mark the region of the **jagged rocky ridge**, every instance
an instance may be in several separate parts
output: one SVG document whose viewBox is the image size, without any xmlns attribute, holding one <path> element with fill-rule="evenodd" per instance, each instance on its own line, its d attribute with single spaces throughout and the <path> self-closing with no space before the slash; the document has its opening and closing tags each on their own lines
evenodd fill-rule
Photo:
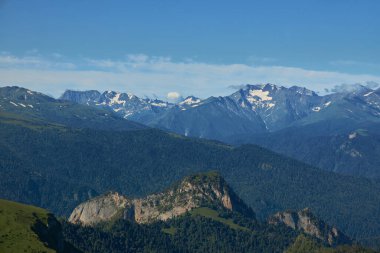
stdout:
<svg viewBox="0 0 380 253">
<path fill-rule="evenodd" d="M 282 224 L 293 229 L 298 230 L 307 234 L 315 237 L 327 243 L 331 246 L 335 246 L 341 244 L 348 244 L 352 243 L 351 239 L 345 235 L 334 226 L 330 226 L 323 221 L 319 219 L 311 212 L 310 208 L 306 208 L 299 211 L 287 211 L 279 212 L 275 214 L 269 218 L 269 224 L 279 225 Z"/>
<path fill-rule="evenodd" d="M 191 95 L 177 104 L 173 104 L 159 100 L 143 99 L 131 94 L 108 91 L 101 93 L 93 91 L 67 91 L 62 95 L 61 99 L 73 101 L 79 103 L 96 106 L 109 107 L 123 117 L 134 120 L 147 125 L 164 128 L 185 135 L 223 140 L 235 135 L 259 133 L 276 131 L 296 124 L 303 124 L 332 117 L 330 108 L 338 108 L 347 117 L 359 120 L 378 120 L 380 113 L 380 101 L 379 90 L 373 90 L 364 86 L 358 87 L 354 92 L 346 93 L 337 93 L 321 96 L 314 92 L 303 87 L 293 86 L 289 88 L 272 84 L 260 84 L 256 85 L 247 85 L 229 96 L 221 97 L 212 97 L 202 100 Z M 350 115 L 359 109 L 364 112 L 362 116 Z M 229 126 L 224 119 L 232 120 L 233 124 Z M 355 108 L 351 108 L 353 104 Z"/>
<path fill-rule="evenodd" d="M 85 226 L 93 226 L 101 223 L 113 221 L 120 219 L 128 220 L 140 224 L 147 224 L 159 221 L 165 221 L 184 214 L 194 209 L 202 207 L 210 207 L 213 209 L 222 211 L 225 210 L 237 212 L 245 216 L 255 220 L 254 213 L 234 192 L 217 172 L 211 172 L 207 173 L 201 173 L 189 176 L 164 192 L 150 195 L 144 198 L 134 199 L 130 199 L 116 192 L 110 192 L 87 201 L 76 207 L 70 216 L 68 222 Z M 286 211 L 277 213 L 270 218 L 268 223 L 274 225 L 282 224 L 293 229 L 319 239 L 323 242 L 333 246 L 344 244 L 350 244 L 353 242 L 335 227 L 332 227 L 319 219 L 311 213 L 310 209 L 307 208 L 298 212 Z"/>
<path fill-rule="evenodd" d="M 76 207 L 68 219 L 72 223 L 86 225 L 91 225 L 116 219 L 125 219 L 140 223 L 149 223 L 160 220 L 164 221 L 183 214 L 195 208 L 203 206 L 209 206 L 218 209 L 224 209 L 232 211 L 236 211 L 252 217 L 254 216 L 253 211 L 238 197 L 217 172 L 210 172 L 186 177 L 186 178 L 164 192 L 150 195 L 144 198 L 134 199 L 130 199 L 116 192 L 111 192 L 85 202 Z"/>
<path fill-rule="evenodd" d="M 156 117 L 174 106 L 174 104 L 156 99 L 144 98 L 140 98 L 130 93 L 121 93 L 113 91 L 106 91 L 102 93 L 93 90 L 87 91 L 77 91 L 67 90 L 59 99 L 70 101 L 81 104 L 104 108 L 109 108 L 114 111 L 118 115 L 126 119 L 130 119 L 138 122 L 145 123 L 149 118 Z"/>
</svg>

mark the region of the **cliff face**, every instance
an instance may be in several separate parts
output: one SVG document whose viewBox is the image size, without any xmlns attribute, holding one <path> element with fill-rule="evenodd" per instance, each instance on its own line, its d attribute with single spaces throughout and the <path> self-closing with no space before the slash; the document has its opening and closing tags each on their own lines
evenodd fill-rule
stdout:
<svg viewBox="0 0 380 253">
<path fill-rule="evenodd" d="M 332 246 L 344 243 L 350 243 L 351 241 L 348 237 L 341 232 L 335 227 L 331 227 L 323 221 L 316 218 L 309 208 L 304 209 L 299 211 L 289 211 L 279 212 L 274 215 L 269 219 L 269 223 L 276 225 L 283 224 L 293 229 L 298 230 L 315 237 L 327 243 Z"/>
<path fill-rule="evenodd" d="M 203 206 L 209 206 L 218 209 L 225 209 L 233 211 L 237 211 L 248 215 L 253 216 L 252 210 L 245 205 L 237 196 L 218 173 L 213 172 L 194 175 L 187 177 L 183 180 L 167 190 L 161 193 L 150 195 L 144 198 L 136 199 L 129 199 L 117 193 L 111 193 L 95 198 L 83 203 L 76 207 L 70 216 L 69 221 L 73 223 L 85 225 L 93 225 L 97 223 L 120 218 L 127 219 L 140 223 L 148 223 L 160 220 L 164 221 L 183 214 L 192 209 Z"/>
<path fill-rule="evenodd" d="M 130 209 L 133 203 L 125 197 L 116 192 L 111 192 L 106 194 L 92 199 L 83 203 L 76 207 L 70 216 L 69 221 L 73 223 L 79 223 L 87 225 L 92 225 L 104 221 L 108 221 L 112 219 L 122 215 L 125 209 Z"/>
</svg>

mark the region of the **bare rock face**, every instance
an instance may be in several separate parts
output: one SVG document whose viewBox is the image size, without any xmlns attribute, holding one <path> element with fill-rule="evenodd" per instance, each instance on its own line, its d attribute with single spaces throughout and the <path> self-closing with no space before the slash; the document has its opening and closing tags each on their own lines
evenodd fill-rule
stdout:
<svg viewBox="0 0 380 253">
<path fill-rule="evenodd" d="M 269 218 L 269 223 L 276 225 L 282 224 L 295 230 L 298 230 L 315 237 L 325 242 L 332 246 L 344 243 L 350 243 L 351 241 L 348 237 L 341 232 L 335 227 L 331 227 L 323 221 L 318 219 L 311 211 L 308 207 L 304 209 L 299 211 L 289 211 L 279 212 Z"/>
<path fill-rule="evenodd" d="M 69 217 L 69 221 L 74 224 L 93 225 L 97 223 L 105 221 L 109 221 L 114 218 L 118 216 L 122 216 L 124 209 L 131 207 L 131 201 L 126 198 L 118 193 L 109 192 L 110 193 L 92 199 L 81 204 L 77 206 Z"/>
<path fill-rule="evenodd" d="M 102 222 L 120 218 L 131 220 L 140 223 L 149 223 L 160 220 L 164 221 L 183 214 L 195 208 L 203 206 L 209 206 L 218 209 L 218 208 L 236 211 L 252 216 L 254 215 L 252 210 L 245 205 L 229 187 L 222 177 L 217 172 L 208 172 L 187 177 L 183 180 L 167 190 L 161 193 L 150 195 L 144 198 L 130 200 L 123 196 L 116 193 L 110 193 L 90 200 L 81 204 L 75 208 L 69 219 L 70 222 L 85 225 L 93 225 Z"/>
</svg>

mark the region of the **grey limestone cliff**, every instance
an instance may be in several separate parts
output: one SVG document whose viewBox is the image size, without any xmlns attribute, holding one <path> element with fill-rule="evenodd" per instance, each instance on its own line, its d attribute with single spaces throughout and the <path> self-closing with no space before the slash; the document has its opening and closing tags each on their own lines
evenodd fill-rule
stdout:
<svg viewBox="0 0 380 253">
<path fill-rule="evenodd" d="M 68 219 L 72 223 L 86 225 L 93 225 L 102 222 L 117 219 L 127 219 L 139 223 L 150 223 L 159 220 L 164 221 L 183 214 L 195 208 L 203 206 L 209 206 L 218 209 L 222 209 L 241 212 L 253 216 L 252 210 L 246 206 L 242 200 L 237 196 L 218 173 L 213 172 L 198 174 L 187 177 L 183 180 L 167 190 L 163 192 L 147 196 L 144 198 L 134 199 L 130 199 L 115 192 L 108 193 L 85 202 L 76 207 Z"/>
<path fill-rule="evenodd" d="M 295 230 L 298 230 L 315 237 L 319 239 L 332 246 L 344 243 L 349 243 L 352 241 L 334 226 L 330 226 L 323 221 L 318 219 L 311 211 L 308 207 L 304 209 L 299 211 L 287 211 L 279 212 L 269 218 L 269 223 L 276 225 L 282 224 Z"/>
</svg>

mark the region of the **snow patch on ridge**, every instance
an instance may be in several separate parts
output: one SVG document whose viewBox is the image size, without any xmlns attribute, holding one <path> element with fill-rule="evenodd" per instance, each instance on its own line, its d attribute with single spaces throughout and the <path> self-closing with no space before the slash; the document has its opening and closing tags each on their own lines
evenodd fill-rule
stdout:
<svg viewBox="0 0 380 253">
<path fill-rule="evenodd" d="M 120 100 L 121 93 L 116 93 L 116 95 L 112 98 L 110 99 L 110 103 L 111 105 L 116 104 L 120 104 L 124 105 L 126 101 L 124 100 Z"/>
<path fill-rule="evenodd" d="M 167 107 L 167 104 L 164 102 L 157 102 L 159 103 L 155 102 L 151 102 L 152 107 L 153 106 L 160 107 Z"/>
<path fill-rule="evenodd" d="M 370 95 L 375 91 L 370 91 L 372 92 L 369 92 L 363 95 L 364 97 L 365 95 L 365 97 Z"/>
<path fill-rule="evenodd" d="M 192 105 L 200 103 L 202 101 L 199 98 L 191 97 L 192 96 L 188 97 L 187 98 L 178 104 L 183 105 L 185 104 L 188 105 Z"/>
<path fill-rule="evenodd" d="M 349 139 L 353 139 L 357 137 L 357 133 L 356 132 L 352 132 L 354 133 L 349 134 Z"/>
<path fill-rule="evenodd" d="M 272 97 L 268 96 L 269 95 L 269 91 L 257 90 L 250 90 L 249 93 L 250 96 L 247 97 L 247 100 L 251 103 L 253 103 L 259 101 L 268 101 L 272 100 Z M 258 101 L 256 98 L 256 97 L 260 99 Z"/>
</svg>

